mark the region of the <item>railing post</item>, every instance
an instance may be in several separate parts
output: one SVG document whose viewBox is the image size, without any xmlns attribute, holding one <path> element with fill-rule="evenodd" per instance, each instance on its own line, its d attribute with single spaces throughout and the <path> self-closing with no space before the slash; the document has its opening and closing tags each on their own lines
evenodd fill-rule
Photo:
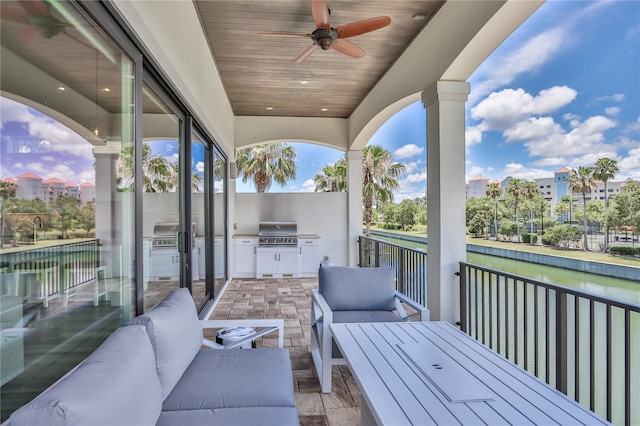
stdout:
<svg viewBox="0 0 640 426">
<path fill-rule="evenodd" d="M 467 333 L 467 271 L 466 267 L 462 262 L 459 265 L 460 271 L 456 274 L 459 276 L 460 284 L 460 325 L 461 331 Z"/>
<path fill-rule="evenodd" d="M 405 284 L 405 280 L 406 268 L 407 264 L 405 258 L 405 249 L 400 248 L 398 252 L 399 256 L 398 270 L 398 277 L 397 290 L 404 294 L 407 294 Z"/>
<path fill-rule="evenodd" d="M 380 245 L 379 241 L 375 240 L 374 243 L 374 266 L 376 267 L 380 267 Z"/>
<path fill-rule="evenodd" d="M 556 342 L 556 388 L 565 394 L 567 393 L 567 377 L 568 373 L 567 368 L 568 347 L 567 340 L 567 294 L 559 289 L 556 289 L 556 328 L 555 332 Z"/>
</svg>

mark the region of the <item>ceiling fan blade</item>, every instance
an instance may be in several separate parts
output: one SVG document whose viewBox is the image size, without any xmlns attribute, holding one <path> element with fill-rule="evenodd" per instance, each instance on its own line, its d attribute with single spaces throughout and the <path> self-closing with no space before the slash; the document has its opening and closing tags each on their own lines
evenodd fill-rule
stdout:
<svg viewBox="0 0 640 426">
<path fill-rule="evenodd" d="M 372 18 L 351 23 L 340 26 L 336 30 L 338 33 L 339 38 L 348 38 L 380 29 L 387 26 L 391 23 L 391 18 L 387 16 L 379 16 L 381 17 Z"/>
<path fill-rule="evenodd" d="M 317 48 L 318 47 L 314 43 L 301 54 L 295 59 L 294 63 L 299 63 L 303 61 L 311 55 Z"/>
<path fill-rule="evenodd" d="M 76 42 L 90 49 L 95 51 L 96 47 L 89 43 L 88 43 L 81 39 L 71 34 L 66 31 L 62 31 L 64 32 L 60 33 L 65 35 Z"/>
<path fill-rule="evenodd" d="M 363 49 L 351 42 L 343 39 L 338 39 L 333 43 L 332 48 L 339 52 L 351 57 L 357 58 L 361 58 L 365 55 L 365 51 Z"/>
<path fill-rule="evenodd" d="M 260 36 L 269 37 L 287 37 L 304 38 L 308 38 L 312 36 L 309 34 L 303 34 L 283 33 L 259 33 Z"/>
<path fill-rule="evenodd" d="M 329 10 L 325 0 L 311 0 L 311 9 L 314 20 L 316 27 L 320 29 L 324 29 L 328 31 L 331 29 L 330 18 Z"/>
<path fill-rule="evenodd" d="M 28 16 L 22 11 L 9 7 L 2 5 L 0 7 L 0 19 L 8 21 L 23 24 L 29 24 L 30 22 Z"/>
<path fill-rule="evenodd" d="M 49 15 L 49 8 L 47 4 L 43 1 L 21 0 L 20 3 L 29 15 L 36 17 Z"/>
<path fill-rule="evenodd" d="M 43 38 L 42 34 L 38 30 L 35 26 L 30 26 L 26 27 L 19 31 L 17 35 L 17 39 L 22 43 L 26 45 L 30 45 L 38 42 L 42 40 Z"/>
</svg>

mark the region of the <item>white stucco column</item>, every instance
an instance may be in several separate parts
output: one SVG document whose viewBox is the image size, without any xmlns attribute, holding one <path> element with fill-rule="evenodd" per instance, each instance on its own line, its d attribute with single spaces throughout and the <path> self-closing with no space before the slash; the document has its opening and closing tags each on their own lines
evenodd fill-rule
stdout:
<svg viewBox="0 0 640 426">
<path fill-rule="evenodd" d="M 347 234 L 348 232 L 348 266 L 357 266 L 358 262 L 358 249 L 357 244 L 358 238 L 362 233 L 362 217 L 363 213 L 362 202 L 362 163 L 364 156 L 363 151 L 348 151 L 345 155 L 347 166 L 348 224 Z"/>
<path fill-rule="evenodd" d="M 469 90 L 469 83 L 456 81 L 438 81 L 422 93 L 422 100 L 427 112 L 427 192 L 428 214 L 427 307 L 431 310 L 431 320 L 442 320 L 454 323 L 459 320 L 459 279 L 455 274 L 459 269 L 458 262 L 466 260 L 465 191 L 465 104 Z"/>
</svg>

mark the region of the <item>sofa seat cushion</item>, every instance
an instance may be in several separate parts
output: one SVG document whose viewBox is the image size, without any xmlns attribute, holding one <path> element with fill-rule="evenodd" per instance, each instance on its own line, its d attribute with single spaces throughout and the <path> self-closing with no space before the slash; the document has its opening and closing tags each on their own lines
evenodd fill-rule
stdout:
<svg viewBox="0 0 640 426">
<path fill-rule="evenodd" d="M 140 324 L 145 326 L 155 352 L 157 373 L 160 379 L 164 399 L 168 396 L 202 346 L 203 336 L 194 302 L 188 288 L 180 288 L 171 291 L 168 296 L 164 299 L 150 311 L 133 319 L 130 324 Z"/>
<path fill-rule="evenodd" d="M 319 292 L 324 298 L 332 311 L 355 310 L 363 311 L 368 310 L 390 311 L 395 309 L 395 271 L 391 268 L 365 268 L 329 266 L 319 268 Z"/>
<path fill-rule="evenodd" d="M 155 356 L 145 329 L 141 326 L 120 327 L 78 367 L 52 387 L 13 413 L 10 418 L 10 425 L 148 425 L 155 424 L 159 417 L 162 403 L 162 391 L 155 367 Z"/>
<path fill-rule="evenodd" d="M 261 349 L 201 350 L 197 355 L 169 396 L 165 399 L 162 410 L 166 411 L 253 407 L 295 407 L 292 372 L 289 354 L 286 349 Z"/>
<path fill-rule="evenodd" d="M 258 425 L 299 426 L 300 424 L 297 409 L 289 407 L 248 407 L 243 408 L 206 409 L 200 410 L 172 411 L 166 411 L 162 412 L 158 421 L 157 426 L 164 426 L 187 425 L 193 426 L 208 425 L 242 426 L 253 425 Z"/>
</svg>

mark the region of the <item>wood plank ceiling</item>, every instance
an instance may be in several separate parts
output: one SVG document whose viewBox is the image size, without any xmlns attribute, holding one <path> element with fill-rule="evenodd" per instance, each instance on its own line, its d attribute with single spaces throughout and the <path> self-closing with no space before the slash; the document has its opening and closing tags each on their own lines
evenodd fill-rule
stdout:
<svg viewBox="0 0 640 426">
<path fill-rule="evenodd" d="M 238 0 L 228 1 L 196 0 L 195 4 L 235 115 L 264 116 L 329 117 L 347 118 L 442 5 L 443 1 L 423 0 L 328 0 L 331 16 L 331 25 L 335 28 L 348 23 L 379 16 L 391 16 L 391 24 L 387 27 L 348 39 L 366 51 L 364 58 L 354 59 L 332 49 L 325 51 L 318 49 L 302 63 L 294 65 L 294 61 L 311 43 L 311 39 L 282 37 L 262 37 L 260 33 L 282 33 L 309 34 L 315 30 L 310 0 Z"/>
</svg>

